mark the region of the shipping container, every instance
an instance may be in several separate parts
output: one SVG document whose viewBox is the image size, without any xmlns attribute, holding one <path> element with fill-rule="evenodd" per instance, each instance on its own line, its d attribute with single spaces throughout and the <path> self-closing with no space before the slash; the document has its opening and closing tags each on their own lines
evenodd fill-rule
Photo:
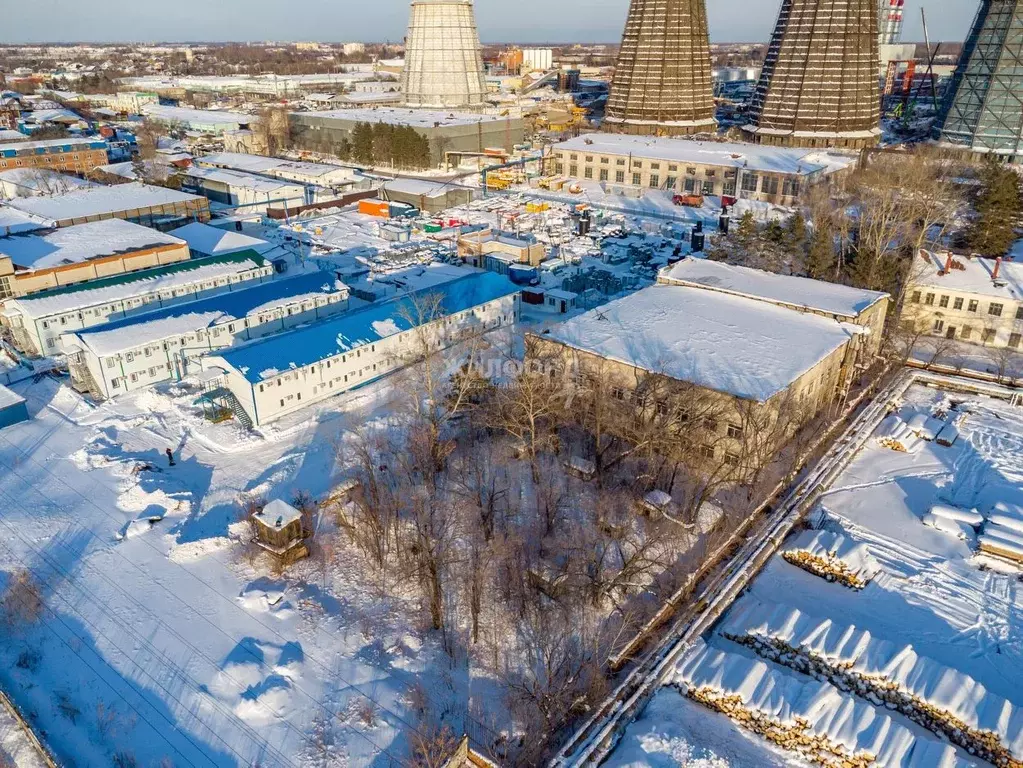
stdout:
<svg viewBox="0 0 1023 768">
<path fill-rule="evenodd" d="M 374 199 L 360 200 L 358 209 L 360 213 L 383 218 L 390 218 L 390 203 Z"/>
</svg>

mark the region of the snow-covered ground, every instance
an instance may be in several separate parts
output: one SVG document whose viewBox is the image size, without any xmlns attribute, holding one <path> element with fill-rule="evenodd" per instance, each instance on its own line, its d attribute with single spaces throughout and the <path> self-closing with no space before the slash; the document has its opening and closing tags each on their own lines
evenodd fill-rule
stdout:
<svg viewBox="0 0 1023 768">
<path fill-rule="evenodd" d="M 143 765 L 236 766 L 368 765 L 406 754 L 405 735 L 417 725 L 407 703 L 413 687 L 428 691 L 432 705 L 443 706 L 453 687 L 451 665 L 408 619 L 418 614 L 402 597 L 376 588 L 356 558 L 346 557 L 326 576 L 314 557 L 275 579 L 261 562 L 244 557 L 247 525 L 236 523 L 244 495 L 288 499 L 298 490 L 321 496 L 337 478 L 334 454 L 352 425 L 381 429 L 389 391 L 384 384 L 340 397 L 274 426 L 262 436 L 248 435 L 232 423 L 214 426 L 204 421 L 191 393 L 181 386 L 145 391 L 95 407 L 53 380 L 15 386 L 28 399 L 32 420 L 0 433 L 0 591 L 18 568 L 31 568 L 46 602 L 41 621 L 0 633 L 0 683 L 59 757 L 80 766 L 109 766 L 117 752 L 129 753 Z M 177 466 L 169 467 L 163 451 L 173 449 Z"/>
<path fill-rule="evenodd" d="M 978 521 L 1023 503 L 1023 409 L 987 397 L 954 395 L 917 385 L 906 394 L 899 415 L 907 424 L 932 425 L 924 416 L 957 421 L 960 438 L 951 448 L 921 440 L 908 452 L 895 451 L 880 439 L 870 440 L 824 495 L 810 520 L 831 537 L 801 534 L 786 543 L 705 640 L 678 663 L 674 674 L 628 731 L 612 757 L 611 765 L 773 765 L 775 744 L 750 741 L 752 730 L 735 730 L 735 711 L 756 712 L 757 723 L 802 729 L 854 753 L 876 754 L 876 764 L 905 767 L 1006 764 L 1005 759 L 1023 760 L 1023 576 L 1017 566 L 976 553 L 976 532 L 969 525 L 936 527 L 923 521 L 936 503 L 957 509 L 964 520 Z M 828 579 L 783 554 L 810 550 L 809 539 L 837 542 L 828 567 L 843 559 L 862 579 Z M 971 732 L 1002 752 L 983 755 L 962 740 Z M 877 428 L 878 439 L 891 429 L 891 418 Z M 705 709 L 682 694 L 710 703 Z"/>
</svg>

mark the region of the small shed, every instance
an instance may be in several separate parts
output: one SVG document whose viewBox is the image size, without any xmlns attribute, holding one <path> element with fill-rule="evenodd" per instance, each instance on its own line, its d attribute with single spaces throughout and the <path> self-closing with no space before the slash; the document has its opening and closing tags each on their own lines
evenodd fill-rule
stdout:
<svg viewBox="0 0 1023 768">
<path fill-rule="evenodd" d="M 571 292 L 558 289 L 546 289 L 546 295 L 545 310 L 549 312 L 560 314 L 565 314 L 575 309 L 577 304 L 578 294 Z"/>
<path fill-rule="evenodd" d="M 285 565 L 289 565 L 309 555 L 309 551 L 305 544 L 301 511 L 280 499 L 269 502 L 263 509 L 252 514 L 257 545 L 278 559 Z"/>
<path fill-rule="evenodd" d="M 0 385 L 0 429 L 29 420 L 29 415 L 25 399 L 3 385 Z"/>
</svg>

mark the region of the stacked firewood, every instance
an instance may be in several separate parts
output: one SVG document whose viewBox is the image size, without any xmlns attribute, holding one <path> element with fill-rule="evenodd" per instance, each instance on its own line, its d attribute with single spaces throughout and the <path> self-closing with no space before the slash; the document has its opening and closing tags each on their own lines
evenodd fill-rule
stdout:
<svg viewBox="0 0 1023 768">
<path fill-rule="evenodd" d="M 829 660 L 803 647 L 794 647 L 780 639 L 747 634 L 736 635 L 725 633 L 725 637 L 753 650 L 761 657 L 822 681 L 830 683 L 840 690 L 852 693 L 874 704 L 899 712 L 931 732 L 941 735 L 966 751 L 1000 768 L 1023 768 L 1023 761 L 1015 758 L 995 733 L 971 727 L 952 714 L 916 696 L 902 687 L 898 682 L 882 676 L 866 675 L 854 670 L 852 661 Z"/>
<path fill-rule="evenodd" d="M 854 590 L 861 590 L 866 586 L 867 582 L 844 562 L 838 558 L 828 555 L 827 557 L 801 550 L 789 550 L 782 553 L 782 557 L 788 562 L 830 582 L 835 582 Z"/>
</svg>

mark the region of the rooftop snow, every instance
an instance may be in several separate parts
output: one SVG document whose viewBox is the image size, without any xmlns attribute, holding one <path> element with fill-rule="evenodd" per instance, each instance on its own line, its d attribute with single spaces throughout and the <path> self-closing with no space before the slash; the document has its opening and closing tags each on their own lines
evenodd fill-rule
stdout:
<svg viewBox="0 0 1023 768">
<path fill-rule="evenodd" d="M 355 108 L 339 110 L 297 113 L 301 116 L 324 119 L 335 119 L 356 122 L 380 123 L 425 128 L 474 125 L 478 123 L 492 123 L 506 119 L 499 116 L 447 111 L 378 107 L 362 109 Z"/>
<path fill-rule="evenodd" d="M 168 233 L 187 242 L 190 248 L 199 253 L 211 255 L 220 255 L 234 253 L 250 249 L 263 254 L 274 247 L 269 242 L 236 231 L 223 229 L 199 222 L 194 222 L 172 231 Z"/>
<path fill-rule="evenodd" d="M 926 263 L 918 256 L 914 262 L 912 282 L 918 287 L 932 287 L 941 291 L 970 293 L 1018 301 L 1023 301 L 1023 262 L 1004 260 L 999 269 L 999 285 L 995 284 L 993 277 L 996 262 L 992 259 L 978 258 L 971 258 L 955 255 L 953 260 L 962 265 L 964 270 L 953 268 L 945 275 L 939 273 L 945 269 L 947 255 L 922 251 L 926 258 Z M 921 269 L 923 274 L 917 274 Z"/>
<path fill-rule="evenodd" d="M 314 272 L 291 278 L 271 281 L 253 287 L 220 294 L 198 301 L 178 305 L 124 319 L 117 322 L 79 331 L 75 334 L 86 346 L 100 356 L 111 355 L 170 337 L 184 335 L 225 322 L 272 310 L 319 296 L 337 293 L 340 289 L 335 278 L 327 272 Z"/>
<path fill-rule="evenodd" d="M 293 506 L 279 499 L 276 499 L 269 502 L 256 516 L 262 523 L 272 528 L 282 528 L 286 527 L 291 523 L 301 519 L 301 512 Z"/>
<path fill-rule="evenodd" d="M 241 253 L 215 256 L 203 259 L 194 259 L 152 269 L 139 271 L 28 295 L 16 298 L 14 302 L 30 317 L 45 317 L 125 299 L 137 297 L 245 272 L 265 266 L 266 261 L 252 250 Z"/>
<path fill-rule="evenodd" d="M 293 368 L 301 368 L 406 331 L 415 326 L 410 320 L 415 311 L 412 297 L 429 293 L 442 294 L 441 312 L 447 316 L 519 291 L 507 278 L 491 273 L 476 273 L 434 288 L 376 304 L 369 307 L 221 353 L 222 359 L 243 374 L 250 383 L 255 384 L 263 380 L 261 372 L 271 370 L 283 372 Z"/>
<path fill-rule="evenodd" d="M 4 386 L 0 384 L 0 409 L 5 409 L 25 402 L 25 399 L 16 393 Z"/>
<path fill-rule="evenodd" d="M 824 170 L 834 164 L 849 165 L 855 162 L 855 158 L 805 149 L 764 146 L 751 144 L 704 142 L 682 139 L 647 137 L 603 133 L 583 135 L 552 146 L 554 151 L 584 152 L 593 154 L 630 155 L 635 158 L 670 161 L 728 167 L 752 171 L 807 175 Z"/>
<path fill-rule="evenodd" d="M 93 182 L 68 174 L 61 173 L 45 168 L 15 168 L 0 172 L 0 181 L 16 186 L 23 192 L 27 191 L 38 194 L 51 194 L 68 191 L 72 189 L 96 186 Z"/>
<path fill-rule="evenodd" d="M 842 285 L 799 277 L 782 275 L 703 259 L 686 258 L 662 271 L 662 279 L 720 291 L 749 298 L 764 299 L 798 308 L 806 308 L 853 319 L 885 297 L 885 293 L 858 289 Z"/>
<path fill-rule="evenodd" d="M 459 186 L 448 183 L 434 182 L 425 180 L 405 178 L 400 178 L 388 181 L 383 185 L 383 189 L 389 192 L 394 192 L 431 198 L 439 198 L 444 196 L 448 191 L 465 189 Z"/>
<path fill-rule="evenodd" d="M 46 219 L 16 210 L 8 206 L 0 205 L 0 237 L 5 237 L 9 235 L 45 229 L 53 226 L 54 222 Z"/>
<path fill-rule="evenodd" d="M 80 148 L 84 145 L 97 145 L 98 149 L 106 149 L 106 141 L 100 137 L 86 137 L 84 138 L 70 138 L 15 142 L 3 144 L 0 148 L 4 151 L 22 151 L 63 147 Z"/>
<path fill-rule="evenodd" d="M 64 265 L 156 247 L 185 245 L 184 241 L 149 228 L 118 219 L 111 219 L 63 228 L 44 234 L 29 234 L 13 235 L 0 239 L 0 254 L 9 256 L 15 265 L 26 270 L 50 269 Z"/>
<path fill-rule="evenodd" d="M 854 331 L 834 321 L 817 315 L 803 314 L 767 303 L 695 288 L 656 285 L 615 301 L 552 328 L 547 337 L 563 344 L 649 371 L 743 398 L 764 402 L 779 393 L 850 339 Z"/>
<path fill-rule="evenodd" d="M 273 180 L 263 176 L 258 176 L 237 171 L 193 166 L 185 170 L 185 175 L 195 179 L 206 180 L 227 185 L 231 187 L 248 189 L 258 193 L 278 194 L 282 190 L 296 188 L 296 183 L 282 180 Z"/>
<path fill-rule="evenodd" d="M 317 178 L 334 174 L 351 174 L 350 169 L 326 164 L 278 159 L 249 154 L 224 152 L 202 156 L 197 162 L 201 165 L 222 167 L 252 173 L 259 173 L 273 175 L 277 173 L 287 173 L 298 174 L 313 178 Z"/>
<path fill-rule="evenodd" d="M 56 221 L 89 217 L 151 207 L 170 205 L 197 200 L 197 196 L 162 187 L 150 186 L 138 183 L 129 183 L 111 186 L 99 186 L 76 190 L 64 195 L 53 197 L 22 198 L 11 201 L 8 205 L 25 213 L 32 214 Z"/>
<path fill-rule="evenodd" d="M 232 125 L 237 126 L 250 124 L 256 119 L 252 116 L 240 113 L 221 111 L 203 110 L 166 106 L 158 104 L 148 104 L 141 107 L 144 114 L 157 120 L 192 124 L 215 125 Z"/>
</svg>

